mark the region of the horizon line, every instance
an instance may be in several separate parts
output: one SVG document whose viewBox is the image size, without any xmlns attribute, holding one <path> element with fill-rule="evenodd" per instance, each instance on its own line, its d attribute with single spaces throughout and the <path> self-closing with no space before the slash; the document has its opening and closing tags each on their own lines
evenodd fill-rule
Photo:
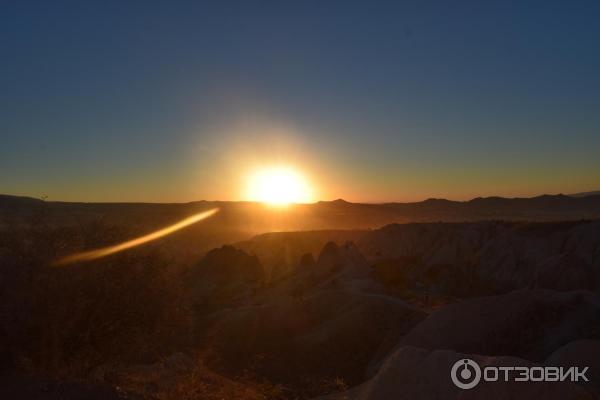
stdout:
<svg viewBox="0 0 600 400">
<path fill-rule="evenodd" d="M 422 203 L 428 201 L 446 201 L 460 203 L 466 203 L 480 199 L 532 199 L 542 197 L 561 197 L 582 198 L 592 196 L 600 195 L 600 190 L 593 190 L 583 192 L 568 194 L 560 193 L 552 194 L 546 193 L 524 197 L 516 196 L 512 197 L 496 195 L 486 196 L 479 196 L 464 200 L 457 200 L 441 197 L 430 197 L 422 200 L 414 201 L 389 201 L 373 202 L 351 201 L 342 198 L 338 198 L 331 200 L 318 200 L 313 202 L 299 203 L 289 203 L 288 206 L 311 205 L 322 203 L 342 202 L 350 204 L 380 205 L 391 204 L 411 204 Z M 265 205 L 267 203 L 251 200 L 206 200 L 206 199 L 186 201 L 90 201 L 68 200 L 51 200 L 46 196 L 36 197 L 25 195 L 20 195 L 0 193 L 0 197 L 9 197 L 27 199 L 43 202 L 54 203 L 93 204 L 177 204 L 181 205 L 206 202 L 207 203 L 242 203 L 261 204 Z"/>
</svg>

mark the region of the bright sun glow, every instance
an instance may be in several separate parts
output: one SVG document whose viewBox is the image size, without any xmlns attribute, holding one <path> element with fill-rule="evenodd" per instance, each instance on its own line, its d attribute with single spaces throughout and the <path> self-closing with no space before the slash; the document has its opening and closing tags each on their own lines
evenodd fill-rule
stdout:
<svg viewBox="0 0 600 400">
<path fill-rule="evenodd" d="M 287 167 L 274 167 L 259 170 L 253 173 L 248 180 L 247 194 L 247 198 L 252 201 L 262 202 L 274 205 L 286 205 L 292 203 L 304 203 L 312 201 L 312 192 L 310 187 L 304 176 L 294 169 Z"/>
</svg>

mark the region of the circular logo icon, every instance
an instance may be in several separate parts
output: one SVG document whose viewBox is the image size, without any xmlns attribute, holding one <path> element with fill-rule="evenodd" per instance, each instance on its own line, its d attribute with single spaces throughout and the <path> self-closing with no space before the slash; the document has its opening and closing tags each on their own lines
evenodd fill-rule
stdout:
<svg viewBox="0 0 600 400">
<path fill-rule="evenodd" d="M 474 361 L 470 359 L 461 359 L 456 362 L 452 367 L 451 372 L 451 377 L 453 384 L 462 389 L 471 389 L 475 387 L 479 382 L 481 378 L 481 370 L 478 364 Z"/>
</svg>

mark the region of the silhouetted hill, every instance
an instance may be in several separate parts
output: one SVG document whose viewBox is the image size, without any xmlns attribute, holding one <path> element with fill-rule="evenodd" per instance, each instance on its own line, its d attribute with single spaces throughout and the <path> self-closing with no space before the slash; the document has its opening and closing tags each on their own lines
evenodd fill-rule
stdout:
<svg viewBox="0 0 600 400">
<path fill-rule="evenodd" d="M 222 211 L 209 221 L 203 222 L 205 226 L 218 226 L 225 229 L 244 230 L 256 233 L 268 231 L 289 231 L 319 229 L 354 229 L 377 228 L 390 223 L 423 222 L 461 222 L 485 220 L 516 220 L 539 221 L 588 219 L 600 218 L 600 195 L 594 194 L 587 196 L 568 196 L 560 195 L 545 195 L 529 198 L 506 198 L 498 197 L 476 198 L 469 201 L 454 201 L 442 199 L 428 199 L 422 202 L 373 204 L 351 203 L 340 199 L 309 204 L 295 204 L 282 209 L 251 202 L 202 201 L 187 203 L 76 203 L 45 201 L 24 197 L 0 195 L 0 223 L 17 225 L 26 222 L 27 218 L 43 215 L 49 222 L 59 225 L 70 225 L 98 219 L 108 223 L 119 223 L 138 224 L 142 221 L 159 224 L 218 206 Z"/>
<path fill-rule="evenodd" d="M 581 192 L 581 193 L 570 194 L 569 196 L 574 197 L 585 197 L 595 195 L 600 195 L 600 190 L 596 190 L 598 191 Z"/>
</svg>

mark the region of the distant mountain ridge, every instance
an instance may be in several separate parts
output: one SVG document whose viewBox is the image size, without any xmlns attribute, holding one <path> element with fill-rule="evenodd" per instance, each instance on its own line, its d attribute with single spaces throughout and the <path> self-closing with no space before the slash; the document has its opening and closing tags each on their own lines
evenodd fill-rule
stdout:
<svg viewBox="0 0 600 400">
<path fill-rule="evenodd" d="M 579 193 L 571 194 L 568 196 L 575 197 L 584 197 L 596 195 L 600 195 L 600 190 L 596 190 L 596 191 L 583 192 Z"/>
<path fill-rule="evenodd" d="M 377 228 L 392 223 L 429 222 L 462 222 L 491 220 L 544 221 L 600 219 L 600 194 L 592 194 L 584 197 L 560 195 L 544 195 L 528 198 L 479 197 L 466 201 L 455 201 L 443 199 L 428 199 L 420 202 L 371 204 L 365 203 L 353 203 L 340 199 L 309 204 L 293 204 L 284 209 L 270 207 L 260 203 L 220 201 L 199 201 L 187 203 L 106 203 L 58 202 L 6 195 L 0 195 L 0 226 L 30 222 L 43 217 L 46 222 L 59 226 L 76 224 L 92 220 L 100 220 L 108 224 L 127 224 L 131 226 L 149 225 L 158 227 L 201 211 L 216 207 L 221 210 L 216 216 L 202 223 L 203 227 L 215 228 L 221 231 L 235 230 L 253 234 L 272 231 L 287 231 L 333 229 L 362 229 Z"/>
<path fill-rule="evenodd" d="M 422 201 L 408 202 L 399 202 L 395 201 L 376 203 L 367 203 L 353 202 L 340 198 L 333 200 L 321 200 L 314 203 L 303 203 L 303 205 L 331 204 L 340 205 L 368 205 L 372 206 L 381 205 L 405 205 L 430 204 L 471 203 L 485 201 L 525 201 L 538 199 L 562 199 L 575 197 L 579 198 L 600 196 L 600 190 L 569 194 L 546 194 L 530 197 L 505 197 L 499 196 L 477 197 L 467 200 L 451 200 L 443 198 L 428 198 Z M 0 207 L 5 204 L 32 203 L 45 203 L 83 205 L 85 204 L 106 205 L 175 205 L 198 204 L 229 204 L 236 203 L 251 204 L 257 202 L 241 200 L 237 201 L 223 200 L 196 200 L 188 202 L 146 202 L 124 201 L 94 202 L 76 201 L 47 200 L 40 198 L 26 196 L 3 194 L 0 193 Z"/>
</svg>

